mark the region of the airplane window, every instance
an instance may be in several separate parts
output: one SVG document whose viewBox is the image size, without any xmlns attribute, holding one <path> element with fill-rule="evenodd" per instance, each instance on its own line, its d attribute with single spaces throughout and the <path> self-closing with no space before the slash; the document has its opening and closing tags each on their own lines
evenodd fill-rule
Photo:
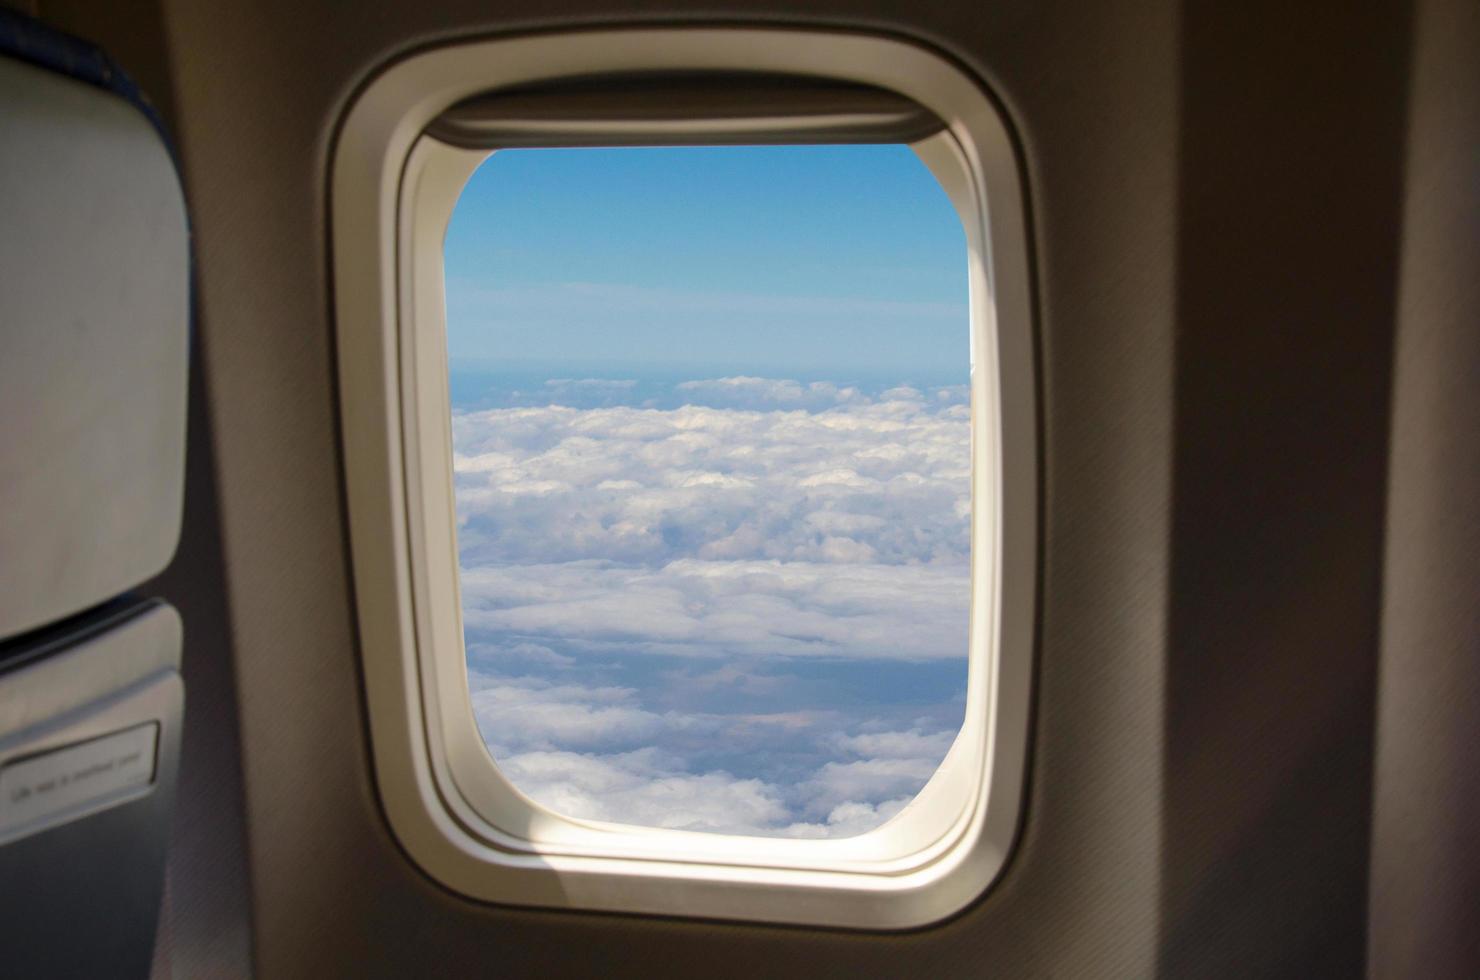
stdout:
<svg viewBox="0 0 1480 980">
<path fill-rule="evenodd" d="M 444 245 L 446 321 L 457 540 L 468 687 L 480 733 L 502 773 L 525 795 L 567 818 L 764 837 L 852 837 L 878 827 L 906 806 L 936 772 L 962 725 L 967 687 L 972 456 L 967 242 L 955 207 L 915 152 L 903 144 L 522 149 L 495 151 L 473 175 L 454 208 Z"/>
<path fill-rule="evenodd" d="M 433 48 L 392 64 L 353 101 L 334 151 L 331 200 L 341 432 L 364 690 L 378 792 L 388 825 L 416 865 L 447 888 L 476 901 L 860 928 L 909 928 L 940 920 L 977 898 L 1002 871 L 1017 834 L 1026 766 L 1039 539 L 1034 348 L 1020 166 L 1006 124 L 978 81 L 919 45 L 849 32 L 669 28 L 541 34 Z"/>
</svg>

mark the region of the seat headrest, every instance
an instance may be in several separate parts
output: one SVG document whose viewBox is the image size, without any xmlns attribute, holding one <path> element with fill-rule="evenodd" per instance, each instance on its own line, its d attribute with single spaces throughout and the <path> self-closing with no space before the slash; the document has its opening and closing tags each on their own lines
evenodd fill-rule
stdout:
<svg viewBox="0 0 1480 980">
<path fill-rule="evenodd" d="M 161 130 L 128 81 L 96 49 L 0 9 L 0 255 L 0 641 L 90 607 L 148 579 L 164 567 L 177 545 L 182 501 L 191 271 L 185 201 L 173 157 Z"/>
</svg>

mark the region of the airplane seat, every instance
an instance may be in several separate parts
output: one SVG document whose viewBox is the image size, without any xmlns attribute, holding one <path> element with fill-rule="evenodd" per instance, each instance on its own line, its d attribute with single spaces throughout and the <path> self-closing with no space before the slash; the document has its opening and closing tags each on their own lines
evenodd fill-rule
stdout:
<svg viewBox="0 0 1480 980">
<path fill-rule="evenodd" d="M 131 592 L 168 564 L 179 538 L 183 492 L 191 270 L 187 215 L 175 160 L 158 119 L 126 76 L 99 49 L 9 10 L 0 9 L 0 416 L 0 616 L 0 972 L 17 977 L 149 975 L 159 914 L 184 702 L 180 618 L 167 603 Z"/>
</svg>

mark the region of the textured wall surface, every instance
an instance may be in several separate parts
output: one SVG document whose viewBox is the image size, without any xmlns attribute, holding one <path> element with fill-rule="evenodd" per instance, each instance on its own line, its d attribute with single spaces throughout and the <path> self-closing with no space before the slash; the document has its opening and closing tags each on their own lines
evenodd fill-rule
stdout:
<svg viewBox="0 0 1480 980">
<path fill-rule="evenodd" d="M 1417 7 L 1405 208 L 1405 234 L 1396 353 L 1391 472 L 1371 882 L 1372 922 L 1369 973 L 1376 978 L 1474 977 L 1480 970 L 1480 861 L 1476 857 L 1476 829 L 1480 824 L 1480 619 L 1480 513 L 1475 504 L 1480 478 L 1480 57 L 1480 5 L 1423 0 Z"/>
<path fill-rule="evenodd" d="M 263 977 L 457 975 L 691 975 L 1107 977 L 1352 976 L 1366 969 L 1371 797 L 1377 796 L 1372 972 L 1413 976 L 1427 942 L 1457 942 L 1453 909 L 1401 870 L 1412 857 L 1440 867 L 1461 823 L 1412 834 L 1407 800 L 1475 803 L 1474 782 L 1453 790 L 1454 756 L 1403 780 L 1426 735 L 1403 728 L 1443 689 L 1473 684 L 1474 597 L 1412 578 L 1430 569 L 1454 590 L 1474 563 L 1475 539 L 1425 516 L 1459 509 L 1476 476 L 1474 445 L 1456 449 L 1475 398 L 1475 292 L 1474 158 L 1449 155 L 1446 132 L 1474 133 L 1475 104 L 1423 95 L 1475 84 L 1460 53 L 1475 19 L 1463 3 L 1424 0 L 1410 94 L 1410 11 L 1405 3 L 1185 5 L 1166 0 L 940 2 L 850 0 L 738 3 L 458 0 L 266 0 L 249 6 L 162 0 L 153 19 L 121 16 L 89 0 L 42 3 L 62 26 L 131 47 L 178 126 L 195 224 L 204 389 L 192 420 L 213 438 L 192 443 L 192 519 L 170 594 L 183 609 L 210 715 L 185 751 L 182 792 L 195 842 L 172 886 L 175 961 L 244 972 L 245 880 L 249 879 L 255 965 Z M 489 908 L 451 896 L 411 866 L 388 832 L 375 797 L 361 696 L 337 439 L 327 190 L 336 121 L 376 67 L 425 45 L 509 31 L 672 20 L 848 26 L 910 37 L 956 57 L 999 98 L 1019 137 L 1033 228 L 1044 443 L 1041 614 L 1030 786 L 1022 841 L 1001 883 L 973 908 L 939 927 L 893 936 Z M 1411 911 L 1433 928 L 1402 939 L 1390 924 Z M 234 706 L 245 751 L 238 787 Z M 1461 725 L 1457 698 L 1436 726 Z"/>
<path fill-rule="evenodd" d="M 482 3 L 359 4 L 284 2 L 249 7 L 166 4 L 166 22 L 203 278 L 200 299 L 216 444 L 245 758 L 258 969 L 265 975 L 405 975 L 432 966 L 452 973 L 486 967 L 517 973 L 645 975 L 659 959 L 676 974 L 845 976 L 866 973 L 948 975 L 995 966 L 1003 975 L 1143 976 L 1155 968 L 1167 514 L 1177 80 L 1175 8 L 1169 4 L 855 4 L 648 5 L 640 16 L 623 6 L 564 2 L 531 9 Z M 910 935 L 872 936 L 483 908 L 448 895 L 409 865 L 388 834 L 374 798 L 362 716 L 336 442 L 325 195 L 334 126 L 359 84 L 380 64 L 421 44 L 518 28 L 680 16 L 872 27 L 919 38 L 957 56 L 990 83 L 1020 127 L 1039 248 L 1047 440 L 1046 596 L 1031 818 L 1011 873 L 980 907 L 936 929 Z"/>
<path fill-rule="evenodd" d="M 1407 12 L 1398 4 L 1361 4 L 1334 18 L 1323 4 L 1189 4 L 1183 26 L 1173 522 L 1163 809 L 1162 973 L 1167 976 L 1352 977 L 1363 970 L 1373 711 L 1378 644 L 1392 330 L 1396 301 L 1405 98 Z"/>
</svg>

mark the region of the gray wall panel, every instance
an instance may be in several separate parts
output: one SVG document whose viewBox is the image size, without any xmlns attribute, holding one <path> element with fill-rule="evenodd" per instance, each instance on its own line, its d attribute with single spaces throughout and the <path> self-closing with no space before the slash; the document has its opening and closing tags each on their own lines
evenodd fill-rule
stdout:
<svg viewBox="0 0 1480 980">
<path fill-rule="evenodd" d="M 1480 479 L 1480 57 L 1480 5 L 1426 0 L 1417 6 L 1411 140 L 1407 158 L 1405 231 L 1395 383 L 1373 843 L 1370 975 L 1379 978 L 1458 978 L 1480 976 L 1480 861 L 1476 857 L 1476 829 L 1480 824 L 1480 623 L 1480 515 L 1475 506 Z"/>
<path fill-rule="evenodd" d="M 553 0 L 538 7 L 455 0 L 341 6 L 325 0 L 268 0 L 250 7 L 165 0 L 163 20 L 198 238 L 206 377 L 215 437 L 229 611 L 203 601 L 200 612 L 231 632 L 243 738 L 257 965 L 265 977 L 497 972 L 509 975 L 745 975 L 1239 976 L 1262 973 L 1350 974 L 1362 969 L 1389 376 L 1401 194 L 1408 14 L 1404 3 L 1213 8 L 1156 0 L 912 4 L 891 0 L 696 5 Z M 1044 438 L 1044 566 L 1032 771 L 1024 837 L 1004 879 L 979 905 L 933 930 L 878 936 L 479 907 L 441 891 L 409 864 L 384 827 L 370 773 L 357 664 L 335 426 L 326 197 L 334 123 L 374 67 L 425 43 L 524 28 L 677 17 L 785 21 L 892 30 L 939 46 L 985 78 L 1018 128 L 1035 237 Z"/>
<path fill-rule="evenodd" d="M 656 957 L 675 972 L 746 974 L 956 973 L 994 963 L 1011 975 L 1145 976 L 1154 961 L 1163 584 L 1164 580 L 1175 130 L 1175 9 L 1166 5 L 808 5 L 808 20 L 886 26 L 937 41 L 987 76 L 1020 122 L 1041 252 L 1048 444 L 1047 588 L 1037 756 L 1040 766 L 1023 847 L 1001 888 L 977 909 L 938 929 L 905 936 L 866 936 L 478 908 L 438 891 L 404 860 L 382 823 L 367 770 L 336 459 L 324 201 L 332 127 L 360 78 L 413 43 L 530 23 L 482 4 L 383 5 L 346 10 L 301 3 L 211 9 L 184 3 L 168 8 L 188 177 L 198 227 L 209 380 L 217 420 L 226 550 L 238 653 L 260 969 L 268 977 L 336 973 L 402 976 L 433 963 L 450 971 L 485 966 L 511 972 L 645 974 Z M 590 22 L 606 12 L 599 5 L 558 4 L 542 10 L 543 24 Z M 750 5 L 731 14 L 763 18 L 768 9 Z"/>
<path fill-rule="evenodd" d="M 1347 7 L 1254 2 L 1235 5 L 1187 4 L 1184 21 L 1171 642 L 1167 693 L 1166 794 L 1163 800 L 1163 975 L 1171 976 L 1348 977 L 1363 972 L 1366 874 L 1392 331 L 1396 302 L 1407 56 L 1407 11 L 1400 2 Z"/>
</svg>

